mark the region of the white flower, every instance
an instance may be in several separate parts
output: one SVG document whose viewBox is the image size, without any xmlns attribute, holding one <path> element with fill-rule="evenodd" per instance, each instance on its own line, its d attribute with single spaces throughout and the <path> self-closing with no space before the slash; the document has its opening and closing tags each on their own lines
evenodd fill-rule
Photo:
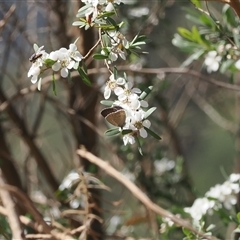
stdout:
<svg viewBox="0 0 240 240">
<path fill-rule="evenodd" d="M 71 57 L 74 61 L 79 63 L 82 59 L 83 57 L 77 49 L 77 46 L 73 43 L 69 45 L 69 53 L 70 59 Z"/>
<path fill-rule="evenodd" d="M 217 71 L 219 69 L 221 58 L 222 60 L 221 55 L 220 57 L 216 51 L 209 51 L 205 59 L 204 64 L 205 64 L 207 68 L 207 72 L 209 73 Z"/>
<path fill-rule="evenodd" d="M 227 209 L 231 209 L 232 205 L 234 205 L 237 203 L 237 199 L 236 194 L 238 194 L 240 191 L 239 183 L 234 183 L 227 180 L 222 185 L 218 184 L 210 189 L 205 195 L 206 197 L 210 197 L 215 199 L 220 203 Z"/>
<path fill-rule="evenodd" d="M 64 179 L 59 187 L 59 188 L 61 191 L 67 188 L 69 188 L 73 185 L 75 181 L 80 179 L 79 174 L 75 171 L 74 170 L 70 172 Z"/>
<path fill-rule="evenodd" d="M 185 208 L 184 207 L 184 211 L 190 214 L 193 219 L 199 220 L 205 215 L 208 213 L 210 213 L 211 215 L 212 211 L 211 210 L 215 204 L 215 202 L 205 197 L 206 198 L 199 198 L 195 200 L 192 206 L 193 207 Z"/>
<path fill-rule="evenodd" d="M 127 145 L 128 143 L 133 144 L 135 143 L 135 139 L 133 135 L 131 134 L 127 134 L 123 136 L 123 139 L 124 145 Z"/>
<path fill-rule="evenodd" d="M 234 173 L 229 176 L 229 181 L 232 182 L 240 181 L 240 174 L 236 174 Z"/>
<path fill-rule="evenodd" d="M 111 47 L 108 47 L 109 52 L 109 57 L 112 62 L 117 60 L 119 55 L 123 60 L 126 60 L 126 55 L 124 51 L 124 49 L 128 49 L 129 47 L 129 42 L 128 42 L 123 34 L 119 32 L 113 31 L 111 32 L 109 32 L 109 36 L 111 45 Z"/>
<path fill-rule="evenodd" d="M 41 72 L 42 67 L 44 66 L 44 62 L 48 55 L 43 48 L 44 46 L 39 47 L 41 48 L 37 48 L 37 49 L 33 55 L 31 56 L 29 60 L 32 62 L 32 66 L 30 68 L 28 72 L 28 77 L 32 76 L 31 81 L 32 83 L 36 83 L 38 81 L 39 75 Z"/>
<path fill-rule="evenodd" d="M 154 163 L 154 167 L 157 173 L 160 175 L 167 171 L 169 171 L 175 167 L 175 162 L 172 160 L 170 160 L 166 158 L 162 158 L 161 160 L 155 160 Z"/>
<path fill-rule="evenodd" d="M 78 66 L 82 58 L 82 56 L 77 50 L 77 48 L 75 44 L 70 44 L 69 49 L 64 48 L 60 48 L 59 50 L 51 52 L 49 56 L 49 58 L 56 62 L 52 65 L 53 72 L 54 71 L 59 71 L 60 69 L 60 73 L 63 78 L 65 78 L 68 76 L 69 72 L 72 68 L 76 69 Z"/>
<path fill-rule="evenodd" d="M 28 77 L 32 76 L 31 81 L 33 84 L 37 82 L 39 75 L 41 71 L 41 66 L 43 65 L 39 65 L 36 61 L 35 64 L 34 62 L 28 72 Z"/>
<path fill-rule="evenodd" d="M 151 126 L 151 122 L 147 119 L 144 119 L 144 111 L 135 111 L 137 112 L 132 112 L 132 114 L 129 119 L 129 117 L 127 117 L 126 122 L 129 122 L 126 125 L 126 129 L 131 129 L 135 132 L 138 132 L 139 134 L 142 138 L 146 138 L 147 136 L 147 132 L 144 128 L 144 127 L 148 128 Z"/>
<path fill-rule="evenodd" d="M 114 78 L 114 74 L 112 74 L 109 79 L 109 80 L 106 84 L 104 91 L 104 98 L 107 99 L 111 96 L 111 92 L 114 91 L 115 93 L 115 94 L 119 92 L 123 88 L 119 87 L 120 84 L 120 86 L 125 84 L 126 80 L 125 79 L 120 77 L 121 78 L 116 79 Z"/>
<path fill-rule="evenodd" d="M 211 214 L 213 210 L 218 210 L 224 206 L 227 210 L 231 210 L 232 206 L 237 204 L 237 195 L 240 191 L 239 181 L 240 175 L 238 174 L 231 174 L 228 180 L 223 183 L 222 185 L 218 184 L 211 188 L 210 189 L 205 195 L 205 197 L 200 199 L 196 199 L 192 207 L 188 208 L 185 209 L 186 212 L 190 213 L 191 217 L 195 219 L 200 220 L 201 219 L 203 215 L 208 214 L 206 213 Z"/>
<path fill-rule="evenodd" d="M 235 63 L 235 67 L 239 70 L 240 70 L 240 59 Z"/>
<path fill-rule="evenodd" d="M 121 46 L 116 46 L 118 47 L 114 47 L 110 49 L 109 57 L 112 62 L 117 60 L 118 58 L 119 55 L 123 60 L 126 60 L 126 57 L 124 51 L 121 51 L 123 50 L 119 47 Z"/>
<path fill-rule="evenodd" d="M 115 94 L 118 96 L 118 100 L 123 103 L 127 104 L 130 108 L 130 109 L 135 110 L 139 109 L 141 105 L 141 100 L 140 102 L 139 97 L 137 94 L 141 93 L 140 89 L 136 88 L 132 88 L 133 84 L 130 82 L 129 82 L 124 85 L 124 88 L 117 89 L 117 91 L 115 91 Z M 142 103 L 144 103 L 143 101 Z"/>
</svg>

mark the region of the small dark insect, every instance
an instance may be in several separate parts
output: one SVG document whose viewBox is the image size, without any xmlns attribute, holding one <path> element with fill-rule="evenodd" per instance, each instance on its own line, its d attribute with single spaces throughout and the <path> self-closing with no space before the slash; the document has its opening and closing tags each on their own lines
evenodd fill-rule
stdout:
<svg viewBox="0 0 240 240">
<path fill-rule="evenodd" d="M 37 59 L 41 57 L 42 57 L 43 54 L 41 53 L 34 53 L 29 59 L 29 61 L 33 63 L 36 62 Z"/>
<path fill-rule="evenodd" d="M 106 108 L 101 111 L 102 116 L 110 123 L 115 126 L 122 127 L 125 125 L 126 115 L 125 111 L 122 107 L 118 106 L 113 106 L 115 107 Z"/>
</svg>

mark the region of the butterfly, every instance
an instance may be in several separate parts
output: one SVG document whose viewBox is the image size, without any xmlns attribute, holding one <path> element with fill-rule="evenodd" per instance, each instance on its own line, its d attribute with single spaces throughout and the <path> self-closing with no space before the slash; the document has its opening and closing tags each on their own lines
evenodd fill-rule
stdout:
<svg viewBox="0 0 240 240">
<path fill-rule="evenodd" d="M 115 126 L 122 127 L 125 125 L 126 117 L 126 113 L 124 109 L 122 107 L 118 106 L 116 106 L 112 107 L 106 108 L 101 111 L 101 115 L 111 124 Z"/>
</svg>

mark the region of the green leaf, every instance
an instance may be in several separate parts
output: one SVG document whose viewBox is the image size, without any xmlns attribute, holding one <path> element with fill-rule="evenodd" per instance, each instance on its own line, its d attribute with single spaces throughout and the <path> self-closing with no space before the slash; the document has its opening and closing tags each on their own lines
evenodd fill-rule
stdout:
<svg viewBox="0 0 240 240">
<path fill-rule="evenodd" d="M 106 12 L 99 14 L 98 18 L 99 17 L 100 18 L 104 18 L 112 16 L 115 14 L 114 11 L 110 11 L 112 12 Z"/>
<path fill-rule="evenodd" d="M 144 127 L 145 130 L 152 136 L 156 139 L 159 140 L 163 139 L 162 138 L 156 134 L 156 133 L 152 131 L 148 128 Z"/>
<path fill-rule="evenodd" d="M 118 75 L 118 71 L 116 67 L 114 66 L 113 72 L 114 76 L 114 79 L 117 79 Z"/>
<path fill-rule="evenodd" d="M 56 97 L 57 93 L 56 90 L 55 77 L 54 73 L 53 71 L 52 77 L 53 91 L 53 92 Z"/>
<path fill-rule="evenodd" d="M 119 128 L 110 128 L 112 129 L 107 129 L 109 130 L 105 131 L 105 135 L 108 136 L 114 136 L 119 134 L 120 133 Z"/>
<path fill-rule="evenodd" d="M 141 156 L 142 155 L 143 156 L 142 148 L 138 137 L 135 137 L 135 142 L 136 140 L 138 150 Z"/>
<path fill-rule="evenodd" d="M 144 100 L 149 94 L 152 90 L 153 88 L 153 86 L 150 86 L 144 90 L 139 97 L 141 100 Z"/>
<path fill-rule="evenodd" d="M 71 78 L 71 73 L 69 71 L 68 78 L 68 82 L 69 84 L 73 84 L 72 77 Z"/>
<path fill-rule="evenodd" d="M 185 228 L 182 228 L 183 233 L 187 236 L 191 236 L 192 235 L 191 231 Z"/>
<path fill-rule="evenodd" d="M 147 119 L 156 109 L 156 107 L 151 107 L 153 108 L 148 109 L 146 113 L 145 111 L 145 114 L 144 119 Z"/>
<path fill-rule="evenodd" d="M 195 60 L 197 60 L 204 54 L 205 50 L 204 49 L 200 49 L 198 50 L 187 58 L 181 65 L 181 67 L 185 67 L 189 65 Z"/>
<path fill-rule="evenodd" d="M 44 62 L 47 67 L 52 67 L 53 63 L 54 65 L 56 61 L 55 61 L 51 59 L 45 59 Z"/>
<path fill-rule="evenodd" d="M 220 68 L 220 72 L 223 73 L 224 73 L 228 70 L 229 70 L 230 67 L 233 66 L 233 65 L 235 61 L 232 59 L 228 59 L 230 60 L 227 60 L 223 62 L 222 63 Z"/>
<path fill-rule="evenodd" d="M 108 56 L 103 54 L 97 53 L 93 55 L 93 58 L 97 60 L 101 60 L 109 58 L 108 57 Z"/>
<path fill-rule="evenodd" d="M 87 73 L 85 72 L 83 68 L 79 67 L 77 68 L 79 69 L 77 69 L 79 73 L 79 74 L 81 77 L 83 81 L 86 85 L 91 86 L 91 82 L 89 78 L 88 77 Z"/>
<path fill-rule="evenodd" d="M 237 215 L 238 222 L 240 223 L 240 212 L 238 212 Z"/>
<path fill-rule="evenodd" d="M 191 0 L 191 1 L 197 8 L 201 8 L 201 4 L 199 0 Z"/>
<path fill-rule="evenodd" d="M 92 6 L 89 4 L 87 4 L 85 5 L 79 9 L 77 14 L 76 17 L 81 17 L 85 16 L 85 13 L 87 9 L 90 9 L 88 8 Z"/>
<path fill-rule="evenodd" d="M 198 30 L 196 26 L 193 26 L 192 29 L 192 37 L 194 41 L 199 43 L 202 44 L 204 43 L 201 37 L 201 35 L 200 35 Z"/>
<path fill-rule="evenodd" d="M 233 33 L 234 43 L 236 44 L 237 48 L 240 48 L 240 37 L 238 31 L 237 32 L 234 28 L 232 32 Z"/>
<path fill-rule="evenodd" d="M 107 100 L 101 100 L 100 103 L 106 106 L 111 107 L 113 105 L 113 101 Z"/>
<path fill-rule="evenodd" d="M 41 86 L 42 78 L 39 78 L 38 80 L 38 84 L 37 88 L 40 92 L 41 90 Z"/>
<path fill-rule="evenodd" d="M 206 15 L 202 14 L 200 17 L 200 19 L 202 23 L 203 24 L 207 27 L 213 30 L 215 30 L 217 27 L 216 22 L 210 17 Z"/>
<path fill-rule="evenodd" d="M 115 22 L 115 20 L 109 17 L 108 16 L 107 21 L 112 27 L 113 25 L 115 29 L 118 30 L 119 28 L 118 24 Z"/>
<path fill-rule="evenodd" d="M 133 130 L 129 129 L 125 129 L 121 131 L 122 135 L 126 135 L 133 132 Z"/>
<path fill-rule="evenodd" d="M 87 24 L 85 23 L 87 22 L 80 21 L 76 21 L 71 24 L 74 26 L 78 26 Z"/>
<path fill-rule="evenodd" d="M 197 48 L 199 48 L 199 44 L 197 43 L 191 42 L 187 40 L 186 40 L 179 35 L 180 34 L 175 34 L 173 39 L 172 42 L 173 45 L 179 48 L 183 51 L 189 52 L 191 53 Z"/>
<path fill-rule="evenodd" d="M 33 47 L 35 52 L 37 52 L 37 51 L 39 48 L 37 44 L 35 43 L 34 42 Z"/>
<path fill-rule="evenodd" d="M 183 37 L 187 39 L 192 41 L 193 40 L 192 35 L 192 33 L 187 29 L 180 27 L 178 28 L 177 29 L 178 33 Z"/>
<path fill-rule="evenodd" d="M 225 4 L 223 7 L 222 12 L 223 16 L 223 20 L 224 20 L 226 25 L 229 25 L 227 26 L 231 28 L 233 27 L 237 27 L 238 24 L 237 24 L 234 12 L 233 11 L 230 6 L 231 5 Z"/>
<path fill-rule="evenodd" d="M 187 14 L 186 16 L 186 20 L 187 19 L 196 24 L 201 25 L 202 23 L 202 22 L 199 15 L 196 16 L 191 14 Z"/>
</svg>

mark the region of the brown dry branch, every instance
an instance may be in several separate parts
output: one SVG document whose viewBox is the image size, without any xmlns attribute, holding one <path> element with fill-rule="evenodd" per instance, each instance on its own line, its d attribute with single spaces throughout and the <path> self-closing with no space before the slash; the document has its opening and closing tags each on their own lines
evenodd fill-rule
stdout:
<svg viewBox="0 0 240 240">
<path fill-rule="evenodd" d="M 226 130 L 231 132 L 235 134 L 236 133 L 238 129 L 238 125 L 233 123 L 230 121 L 224 118 L 214 109 L 212 105 L 207 102 L 199 93 L 195 91 L 195 93 L 191 96 L 193 101 L 197 104 L 202 111 L 214 122 L 219 126 Z M 192 90 L 193 86 L 188 86 L 187 89 L 188 93 L 192 92 Z"/>
<path fill-rule="evenodd" d="M 30 213 L 35 220 L 38 224 L 39 225 L 41 225 L 44 233 L 50 233 L 52 229 L 43 219 L 43 217 L 40 213 L 36 208 L 29 197 L 16 187 L 6 184 L 1 184 L 0 187 L 1 190 L 6 190 L 10 192 L 16 197 L 18 198 L 23 205 L 29 214 Z"/>
<path fill-rule="evenodd" d="M 213 236 L 208 236 L 194 228 L 189 222 L 181 218 L 177 217 L 173 214 L 157 205 L 150 200 L 145 193 L 142 192 L 135 184 L 125 177 L 125 176 L 115 169 L 107 162 L 97 157 L 91 153 L 82 148 L 76 151 L 82 157 L 83 157 L 92 163 L 96 165 L 105 171 L 106 173 L 114 178 L 124 185 L 137 199 L 145 205 L 145 207 L 154 212 L 157 214 L 161 215 L 163 217 L 168 218 L 172 221 L 177 225 L 182 227 L 188 229 L 194 233 L 209 240 L 216 240 L 217 238 Z"/>
<path fill-rule="evenodd" d="M 12 232 L 13 239 L 17 239 L 21 240 L 23 238 L 21 237 L 22 231 L 17 213 L 15 204 L 10 194 L 7 190 L 3 189 L 0 189 L 0 196 L 4 207 L 5 207 L 9 224 L 10 227 Z M 5 181 L 3 177 L 2 171 L 0 169 L 0 184 L 3 185 L 5 184 Z"/>
<path fill-rule="evenodd" d="M 39 149 L 28 129 L 26 124 L 21 117 L 17 112 L 13 105 L 9 103 L 6 108 L 6 112 L 14 125 L 17 127 L 19 135 L 29 148 L 37 163 L 42 172 L 47 180 L 49 185 L 52 189 L 54 191 L 58 189 L 58 183 L 48 165 L 46 159 Z M 5 103 L 3 102 L 8 102 L 8 99 L 4 93 L 2 89 L 0 89 L 0 102 Z"/>
<path fill-rule="evenodd" d="M 59 231 L 55 229 L 51 229 L 49 233 L 49 231 L 46 231 L 46 228 L 42 226 L 44 225 L 38 223 L 37 221 L 35 222 L 27 217 L 23 216 L 20 216 L 19 219 L 22 224 L 31 228 L 38 232 L 37 234 L 28 234 L 25 236 L 24 237 L 28 239 L 28 238 L 49 239 L 63 240 L 67 239 L 70 240 L 74 240 L 74 238 L 68 234 L 66 233 L 59 232 Z M 0 214 L 5 215 L 3 216 L 8 216 L 8 210 L 5 208 L 1 206 L 0 207 Z M 70 234 L 76 234 L 74 233 L 78 231 L 73 232 L 70 230 L 67 231 L 72 233 Z M 4 187 L 8 188 L 9 186 L 4 185 Z M 45 221 L 44 224 L 46 224 Z"/>
<path fill-rule="evenodd" d="M 11 16 L 12 14 L 16 9 L 16 4 L 12 4 L 8 11 L 7 12 L 4 16 L 2 20 L 0 20 L 0 34 L 1 32 L 3 27 L 7 24 L 8 20 Z"/>
<path fill-rule="evenodd" d="M 117 68 L 120 71 L 126 71 L 145 74 L 152 74 L 156 75 L 161 74 L 180 74 L 189 75 L 197 78 L 214 85 L 218 87 L 224 88 L 230 90 L 236 91 L 240 91 L 240 86 L 216 80 L 215 78 L 207 76 L 203 74 L 198 71 L 187 68 L 136 68 L 133 66 L 121 66 Z M 37 84 L 33 85 L 30 85 L 29 87 L 19 90 L 18 92 L 8 99 L 4 101 L 0 104 L 0 112 L 2 112 L 6 110 L 6 109 L 9 105 L 10 104 L 15 101 L 20 97 L 37 91 Z M 91 68 L 93 69 L 88 69 L 88 75 L 102 74 L 106 74 L 109 72 L 107 68 Z M 42 79 L 42 86 L 48 86 L 52 81 L 52 76 L 47 76 Z M 76 71 L 75 71 L 71 73 L 72 77 L 78 76 L 80 74 Z M 56 81 L 61 79 L 60 75 L 56 74 L 55 77 Z"/>
</svg>

